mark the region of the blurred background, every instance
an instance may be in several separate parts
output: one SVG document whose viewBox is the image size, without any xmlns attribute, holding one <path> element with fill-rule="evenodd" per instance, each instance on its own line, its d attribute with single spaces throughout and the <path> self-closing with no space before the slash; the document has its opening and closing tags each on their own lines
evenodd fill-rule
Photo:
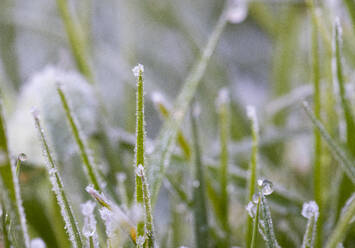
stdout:
<svg viewBox="0 0 355 248">
<path fill-rule="evenodd" d="M 80 168 L 80 158 L 55 89 L 57 80 L 64 84 L 83 131 L 89 138 L 90 147 L 111 192 L 116 192 L 116 173 L 127 174 L 126 184 L 129 198 L 133 199 L 135 110 L 136 82 L 131 70 L 137 63 L 144 64 L 147 149 L 153 146 L 163 121 L 152 100 L 153 94 L 159 92 L 171 106 L 188 73 L 204 47 L 223 9 L 224 0 L 110 0 L 104 1 L 82 0 L 68 0 L 68 6 L 82 38 L 84 56 L 91 73 L 87 74 L 74 57 L 63 19 L 55 0 L 0 0 L 0 85 L 5 105 L 11 151 L 14 156 L 23 152 L 28 156 L 21 174 L 22 194 L 32 237 L 42 236 L 48 247 L 67 247 L 59 219 L 55 217 L 52 197 L 46 176 L 41 150 L 30 112 L 33 105 L 39 108 L 62 171 L 65 185 L 70 190 L 72 202 L 77 206 L 90 197 L 85 192 L 86 180 Z M 242 245 L 246 203 L 245 178 L 251 151 L 251 126 L 245 111 L 247 104 L 256 106 L 260 129 L 260 166 L 263 177 L 270 179 L 283 195 L 270 203 L 280 245 L 287 247 L 300 247 L 306 221 L 300 214 L 303 202 L 313 199 L 312 187 L 313 137 L 312 127 L 299 103 L 305 99 L 312 100 L 311 21 L 309 9 L 303 0 L 256 0 L 247 2 L 247 17 L 241 23 L 227 24 L 197 91 L 196 101 L 201 109 L 198 124 L 205 165 L 218 167 L 219 150 L 218 123 L 215 102 L 220 88 L 226 88 L 231 98 L 230 157 L 230 185 L 231 212 L 230 221 L 233 225 L 233 245 Z M 334 104 L 330 53 L 333 21 L 339 15 L 343 29 L 344 72 L 348 87 L 349 100 L 354 101 L 354 72 L 355 60 L 354 29 L 344 0 L 324 0 L 319 4 L 320 36 L 320 65 L 323 102 L 325 107 L 324 120 L 329 131 L 342 142 L 342 129 L 338 122 Z M 156 206 L 155 219 L 160 240 L 168 239 L 169 227 L 175 224 L 180 227 L 179 234 L 169 247 L 193 246 L 192 233 L 191 214 L 183 203 L 179 205 L 165 183 Z M 353 185 L 342 181 L 341 176 L 333 177 L 336 163 L 329 154 L 323 158 L 327 169 L 323 177 L 329 181 L 329 192 L 334 187 L 344 187 L 344 195 L 339 196 L 336 204 L 329 203 L 326 210 L 333 215 L 331 222 L 335 222 L 346 199 L 354 190 Z M 189 163 L 180 158 L 173 158 L 169 174 L 179 173 L 188 178 Z M 355 232 L 353 227 L 344 247 L 353 247 Z M 190 136 L 190 122 L 184 122 L 182 129 L 186 136 Z M 187 193 L 190 186 L 187 179 L 180 180 Z"/>
</svg>

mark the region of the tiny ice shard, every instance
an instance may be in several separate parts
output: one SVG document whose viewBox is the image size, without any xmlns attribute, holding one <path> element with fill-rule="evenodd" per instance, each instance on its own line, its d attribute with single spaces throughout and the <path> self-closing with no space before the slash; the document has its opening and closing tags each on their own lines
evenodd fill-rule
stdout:
<svg viewBox="0 0 355 248">
<path fill-rule="evenodd" d="M 141 64 L 139 64 L 133 68 L 132 71 L 135 77 L 139 77 L 142 72 L 143 74 L 144 70 L 144 66 Z"/>
<path fill-rule="evenodd" d="M 250 217 L 253 218 L 257 215 L 256 214 L 257 207 L 253 201 L 251 201 L 251 203 L 250 201 L 246 207 L 246 211 L 247 210 Z"/>
<path fill-rule="evenodd" d="M 270 181 L 266 179 L 262 180 L 263 179 L 258 179 L 257 183 L 258 185 L 261 189 L 261 193 L 264 195 L 270 195 L 273 191 L 273 183 Z"/>
<path fill-rule="evenodd" d="M 23 162 L 27 160 L 27 155 L 24 153 L 20 153 L 18 156 L 18 161 L 19 159 L 22 163 Z"/>
<path fill-rule="evenodd" d="M 142 177 L 144 174 L 144 168 L 142 164 L 139 164 L 135 171 L 135 172 L 138 177 Z"/>
<path fill-rule="evenodd" d="M 309 219 L 314 216 L 315 218 L 316 219 L 317 219 L 319 214 L 319 210 L 318 206 L 315 201 L 311 201 L 303 204 L 302 210 L 302 214 L 305 218 Z"/>
<path fill-rule="evenodd" d="M 45 248 L 46 246 L 44 242 L 41 238 L 35 238 L 31 240 L 30 244 L 30 248 Z"/>
<path fill-rule="evenodd" d="M 230 0 L 229 7 L 227 11 L 227 17 L 228 21 L 235 24 L 243 22 L 246 18 L 248 13 L 248 7 L 247 0 Z"/>
</svg>

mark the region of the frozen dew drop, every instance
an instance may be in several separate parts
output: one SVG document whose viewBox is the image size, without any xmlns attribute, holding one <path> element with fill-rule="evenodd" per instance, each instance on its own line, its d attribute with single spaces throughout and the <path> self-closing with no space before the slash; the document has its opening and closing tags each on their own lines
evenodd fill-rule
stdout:
<svg viewBox="0 0 355 248">
<path fill-rule="evenodd" d="M 45 248 L 46 246 L 44 242 L 41 238 L 34 238 L 36 239 L 32 239 L 30 243 L 30 248 Z"/>
<path fill-rule="evenodd" d="M 27 160 L 27 155 L 24 153 L 20 153 L 18 156 L 18 161 L 19 159 L 22 163 L 23 162 Z"/>
<path fill-rule="evenodd" d="M 273 191 L 274 190 L 273 187 L 273 183 L 270 181 L 266 179 L 262 180 L 263 179 L 259 179 L 257 182 L 258 185 L 260 189 L 262 194 L 265 195 L 270 195 Z"/>
<path fill-rule="evenodd" d="M 250 217 L 253 218 L 257 215 L 256 214 L 257 207 L 253 201 L 252 201 L 248 203 L 246 207 L 246 211 L 247 210 Z"/>
<path fill-rule="evenodd" d="M 247 0 L 230 0 L 229 7 L 227 11 L 227 17 L 228 21 L 235 24 L 243 22 L 246 18 L 248 13 L 248 7 Z"/>
<path fill-rule="evenodd" d="M 319 214 L 319 210 L 318 206 L 315 201 L 311 201 L 303 204 L 302 210 L 302 214 L 305 218 L 309 219 L 313 216 L 317 219 Z"/>
<path fill-rule="evenodd" d="M 141 64 L 139 64 L 133 68 L 132 71 L 135 77 L 139 77 L 141 73 L 142 74 L 144 71 L 144 66 Z"/>
</svg>

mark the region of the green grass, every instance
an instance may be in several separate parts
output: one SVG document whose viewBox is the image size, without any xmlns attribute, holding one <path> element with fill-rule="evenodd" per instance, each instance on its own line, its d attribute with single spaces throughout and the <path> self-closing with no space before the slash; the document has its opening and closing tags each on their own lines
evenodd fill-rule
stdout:
<svg viewBox="0 0 355 248">
<path fill-rule="evenodd" d="M 20 18 L 23 6 L 4 1 L 0 5 L 0 58 L 0 89 L 0 247 L 31 248 L 35 242 L 45 242 L 48 247 L 125 247 L 151 248 L 190 247 L 259 247 L 276 248 L 280 247 L 331 248 L 355 246 L 355 165 L 354 72 L 355 6 L 351 0 L 339 1 L 337 7 L 321 1 L 254 1 L 247 5 L 212 0 L 200 1 L 172 1 L 145 3 L 133 1 L 101 2 L 57 0 L 49 7 L 62 29 Z M 55 61 L 58 67 L 71 68 L 66 71 L 29 75 L 41 60 Z M 44 55 L 32 57 L 38 46 L 31 47 L 43 33 L 40 46 Z M 28 112 L 31 104 L 38 105 L 42 119 L 34 110 L 32 120 Z M 82 88 L 76 81 L 65 82 L 75 74 L 85 82 Z M 61 48 L 64 52 L 62 58 L 53 57 Z M 140 64 L 129 70 L 138 61 L 144 62 L 145 68 Z M 27 83 L 21 81 L 27 77 L 33 78 Z M 25 48 L 22 41 L 30 42 Z"/>
</svg>

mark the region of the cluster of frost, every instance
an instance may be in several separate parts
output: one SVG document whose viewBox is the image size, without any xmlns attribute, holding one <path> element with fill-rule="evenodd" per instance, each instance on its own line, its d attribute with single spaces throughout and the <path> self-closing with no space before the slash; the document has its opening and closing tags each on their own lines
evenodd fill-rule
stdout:
<svg viewBox="0 0 355 248">
<path fill-rule="evenodd" d="M 313 218 L 317 219 L 319 214 L 319 210 L 318 206 L 315 201 L 311 201 L 303 204 L 302 211 L 302 216 L 303 216 L 308 219 L 310 219 L 311 217 L 315 217 Z"/>
<path fill-rule="evenodd" d="M 33 119 L 30 114 L 32 106 L 36 106 L 41 114 L 44 124 L 49 133 L 49 137 L 53 142 L 54 147 L 60 158 L 68 158 L 75 150 L 75 146 L 71 137 L 71 131 L 67 124 L 65 114 L 63 109 L 56 89 L 59 82 L 67 94 L 74 112 L 77 116 L 80 123 L 84 123 L 83 130 L 88 136 L 97 130 L 97 125 L 98 105 L 93 88 L 78 73 L 71 71 L 65 71 L 53 66 L 48 66 L 32 76 L 29 81 L 25 83 L 20 92 L 17 103 L 16 110 L 9 119 L 9 125 L 8 125 L 10 145 L 11 150 L 16 154 L 23 152 L 27 155 L 30 161 L 35 164 L 43 164 L 40 146 L 38 144 L 38 136 L 33 124 Z"/>
<path fill-rule="evenodd" d="M 94 243 L 95 247 L 98 247 L 98 243 L 96 231 L 96 220 L 94 214 L 95 205 L 96 205 L 94 202 L 89 200 L 83 204 L 81 204 L 81 211 L 84 217 L 84 223 L 82 231 L 84 236 L 87 238 L 87 242 L 90 242 L 90 239 L 92 239 Z"/>
</svg>

